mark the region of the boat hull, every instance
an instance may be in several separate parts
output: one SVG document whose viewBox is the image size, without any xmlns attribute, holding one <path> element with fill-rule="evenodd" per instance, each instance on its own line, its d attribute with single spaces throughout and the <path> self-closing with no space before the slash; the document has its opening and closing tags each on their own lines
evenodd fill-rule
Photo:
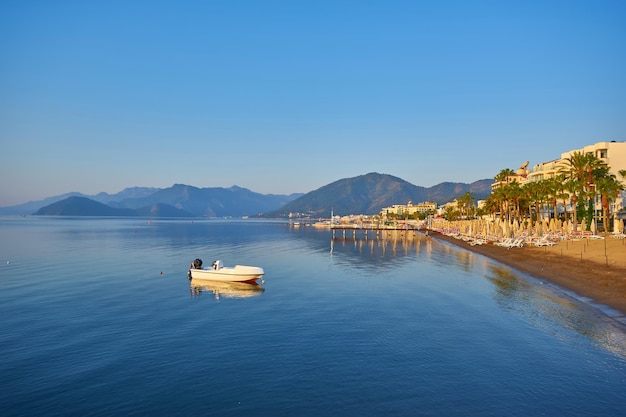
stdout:
<svg viewBox="0 0 626 417">
<path fill-rule="evenodd" d="M 260 267 L 237 265 L 234 267 L 224 267 L 217 269 L 195 269 L 193 268 L 189 270 L 189 278 L 196 280 L 206 280 L 224 282 L 248 282 L 253 283 L 255 282 L 264 275 L 264 270 Z"/>
</svg>

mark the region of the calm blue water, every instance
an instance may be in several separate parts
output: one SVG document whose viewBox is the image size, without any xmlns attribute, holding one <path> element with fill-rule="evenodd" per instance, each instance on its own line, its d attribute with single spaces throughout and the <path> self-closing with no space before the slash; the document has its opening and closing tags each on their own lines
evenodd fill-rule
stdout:
<svg viewBox="0 0 626 417">
<path fill-rule="evenodd" d="M 475 254 L 417 235 L 393 235 L 383 239 L 331 239 L 330 231 L 291 228 L 284 223 L 248 221 L 175 221 L 136 219 L 0 218 L 0 416 L 214 415 L 219 416 L 436 416 L 623 415 L 626 389 L 626 334 L 623 325 L 539 282 Z M 221 258 L 228 267 L 237 263 L 262 266 L 266 272 L 263 288 L 237 288 L 195 287 L 185 276 L 189 263 L 198 256 L 206 263 Z"/>
</svg>

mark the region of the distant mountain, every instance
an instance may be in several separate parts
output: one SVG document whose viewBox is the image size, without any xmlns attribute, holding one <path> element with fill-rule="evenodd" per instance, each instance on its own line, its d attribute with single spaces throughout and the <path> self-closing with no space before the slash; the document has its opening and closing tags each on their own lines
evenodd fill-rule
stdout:
<svg viewBox="0 0 626 417">
<path fill-rule="evenodd" d="M 136 211 L 128 209 L 119 209 L 113 208 L 85 197 L 73 196 L 60 201 L 55 202 L 36 211 L 33 215 L 79 216 L 137 216 Z"/>
<path fill-rule="evenodd" d="M 493 179 L 483 179 L 469 184 L 463 183 L 444 182 L 429 188 L 425 189 L 426 193 L 426 198 L 418 201 L 430 201 L 442 204 L 452 201 L 462 195 L 469 191 L 478 201 L 487 198 L 491 192 L 491 184 L 493 183 Z"/>
<path fill-rule="evenodd" d="M 160 203 L 136 209 L 122 208 L 115 208 L 85 197 L 72 196 L 39 209 L 34 215 L 80 216 L 119 216 L 132 217 L 136 216 L 151 217 L 193 217 L 192 214 L 168 205 Z"/>
<path fill-rule="evenodd" d="M 101 203 L 105 204 L 131 198 L 142 198 L 151 195 L 160 190 L 160 188 L 148 187 L 131 187 L 123 190 L 115 194 L 110 194 L 102 192 L 88 198 L 90 198 Z"/>
<path fill-rule="evenodd" d="M 337 214 L 377 214 L 382 208 L 397 204 L 405 204 L 411 201 L 415 203 L 431 201 L 441 204 L 451 201 L 469 191 L 478 199 L 486 198 L 490 193 L 491 179 L 480 180 L 471 184 L 455 183 L 446 182 L 430 188 L 416 186 L 404 180 L 387 174 L 371 173 L 368 174 L 339 180 L 308 193 L 294 200 L 277 210 L 265 213 L 265 217 L 283 217 L 293 213 L 307 214 L 312 216 L 327 217 L 332 210 Z"/>
<path fill-rule="evenodd" d="M 126 208 L 138 208 L 157 203 L 164 203 L 199 217 L 226 217 L 230 216 L 237 217 L 255 215 L 268 211 L 275 210 L 303 194 L 281 195 L 266 195 L 253 192 L 247 189 L 235 186 L 228 188 L 201 188 L 180 184 L 176 184 L 169 188 L 160 190 L 146 197 L 125 199 L 114 204 L 115 207 Z"/>
<path fill-rule="evenodd" d="M 166 189 L 131 188 L 114 195 L 102 193 L 92 197 L 85 197 L 81 195 L 70 195 L 58 201 L 52 202 L 34 209 L 30 212 L 24 212 L 30 205 L 21 205 L 20 211 L 4 212 L 0 208 L 0 214 L 21 214 L 34 212 L 38 215 L 107 216 L 185 217 L 239 217 L 258 214 L 278 208 L 303 194 L 281 195 L 266 195 L 253 192 L 247 189 L 235 186 L 228 188 L 199 188 L 181 184 L 177 184 Z"/>
<path fill-rule="evenodd" d="M 30 214 L 35 212 L 41 208 L 56 202 L 61 201 L 73 196 L 82 197 L 86 197 L 92 200 L 105 204 L 128 198 L 137 198 L 149 195 L 159 190 L 159 188 L 141 187 L 127 188 L 116 194 L 110 194 L 103 192 L 93 195 L 87 195 L 76 192 L 72 192 L 56 196 L 46 198 L 42 200 L 32 201 L 14 206 L 4 207 L 0 207 L 0 215 L 15 215 Z"/>
</svg>

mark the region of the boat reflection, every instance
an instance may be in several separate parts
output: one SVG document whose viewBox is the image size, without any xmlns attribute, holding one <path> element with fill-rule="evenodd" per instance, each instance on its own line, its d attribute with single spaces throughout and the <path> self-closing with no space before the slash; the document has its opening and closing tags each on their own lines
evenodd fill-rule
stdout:
<svg viewBox="0 0 626 417">
<path fill-rule="evenodd" d="M 222 282 L 205 280 L 191 279 L 190 282 L 190 293 L 192 297 L 199 297 L 204 292 L 209 292 L 213 294 L 216 299 L 225 298 L 248 298 L 261 295 L 266 290 L 261 285 L 253 283 L 233 282 Z"/>
</svg>

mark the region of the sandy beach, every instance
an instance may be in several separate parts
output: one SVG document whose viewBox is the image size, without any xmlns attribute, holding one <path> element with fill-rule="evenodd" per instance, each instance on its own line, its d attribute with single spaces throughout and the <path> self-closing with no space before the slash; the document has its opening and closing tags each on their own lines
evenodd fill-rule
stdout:
<svg viewBox="0 0 626 417">
<path fill-rule="evenodd" d="M 578 240 L 563 240 L 552 246 L 537 247 L 533 246 L 514 247 L 509 249 L 491 244 L 473 246 L 462 240 L 432 231 L 429 235 L 486 256 L 537 278 L 543 279 L 575 293 L 617 310 L 626 316 L 626 239 L 617 239 L 609 237 L 602 239 L 583 238 Z"/>
</svg>

